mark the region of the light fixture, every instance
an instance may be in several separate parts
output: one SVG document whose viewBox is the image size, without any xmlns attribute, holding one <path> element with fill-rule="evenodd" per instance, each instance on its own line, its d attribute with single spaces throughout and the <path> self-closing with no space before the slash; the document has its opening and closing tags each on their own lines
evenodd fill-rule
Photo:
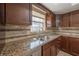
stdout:
<svg viewBox="0 0 79 59">
<path fill-rule="evenodd" d="M 79 4 L 77 3 L 71 3 L 72 6 Z"/>
</svg>

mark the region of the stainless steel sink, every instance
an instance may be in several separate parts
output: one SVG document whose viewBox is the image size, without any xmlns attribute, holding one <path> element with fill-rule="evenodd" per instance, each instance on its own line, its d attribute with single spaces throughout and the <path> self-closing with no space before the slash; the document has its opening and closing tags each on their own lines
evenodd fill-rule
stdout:
<svg viewBox="0 0 79 59">
<path fill-rule="evenodd" d="M 41 45 L 46 42 L 48 37 L 44 36 L 44 37 L 33 38 L 33 40 L 30 44 L 30 48 L 32 49 Z"/>
</svg>

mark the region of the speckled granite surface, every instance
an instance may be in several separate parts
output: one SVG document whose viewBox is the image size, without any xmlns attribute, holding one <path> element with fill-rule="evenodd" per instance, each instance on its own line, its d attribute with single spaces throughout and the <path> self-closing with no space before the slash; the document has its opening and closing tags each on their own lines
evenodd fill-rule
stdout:
<svg viewBox="0 0 79 59">
<path fill-rule="evenodd" d="M 0 37 L 0 55 L 3 56 L 26 56 L 31 54 L 35 49 L 31 49 L 29 46 L 30 42 L 31 44 L 32 38 L 37 37 L 38 37 L 39 34 L 36 34 L 30 33 L 31 36 L 27 36 L 27 31 L 25 30 L 20 31 L 22 30 L 18 31 L 10 31 L 4 32 L 0 31 L 0 33 L 4 33 L 2 34 L 0 34 L 1 37 Z M 71 36 L 70 32 L 67 31 L 62 31 L 58 33 L 59 32 L 57 32 L 60 37 L 62 35 Z M 14 29 L 26 29 L 26 27 L 21 27 L 15 26 L 11 27 L 13 26 L 9 27 L 6 27 L 11 29 L 13 28 Z M 79 35 L 75 35 L 73 34 L 78 32 L 77 31 L 73 33 L 72 37 L 79 37 Z M 54 40 L 56 37 L 59 37 L 53 34 L 52 36 Z M 43 34 L 43 32 L 41 35 L 45 35 L 49 33 L 45 33 Z M 1 39 L 3 37 L 5 38 L 3 39 Z M 47 40 L 50 41 L 52 40 Z M 68 32 L 68 34 L 66 33 Z M 71 31 L 71 33 L 72 33 L 72 32 Z M 29 34 L 29 33 L 28 32 L 28 34 Z M 5 34 L 6 34 L 6 35 L 5 36 Z M 20 37 L 17 37 L 18 36 Z M 9 39 L 9 37 L 10 37 L 10 38 Z M 2 35 L 2 36 L 1 36 L 1 35 Z"/>
<path fill-rule="evenodd" d="M 30 49 L 32 48 L 28 45 L 33 41 L 30 39 L 26 39 L 28 40 L 20 40 L 7 43 L 5 45 L 0 55 L 9 56 L 24 56 L 31 55 L 32 52 L 37 50 L 33 49 Z M 59 36 L 55 35 L 51 37 L 49 37 L 51 38 L 42 44 L 45 44 L 50 41 L 55 39 L 56 38 L 60 36 L 58 35 Z M 35 45 L 36 45 L 36 44 L 35 43 Z M 41 46 L 41 45 L 40 44 L 40 46 Z"/>
<path fill-rule="evenodd" d="M 25 55 L 29 54 L 31 50 L 29 49 L 28 51 L 27 45 L 28 47 L 27 41 L 23 40 L 19 40 L 21 41 L 18 41 L 14 42 L 16 41 L 12 42 L 5 44 L 5 45 L 0 55 L 11 56 L 16 55 L 14 56 L 20 55 L 18 56 Z"/>
</svg>

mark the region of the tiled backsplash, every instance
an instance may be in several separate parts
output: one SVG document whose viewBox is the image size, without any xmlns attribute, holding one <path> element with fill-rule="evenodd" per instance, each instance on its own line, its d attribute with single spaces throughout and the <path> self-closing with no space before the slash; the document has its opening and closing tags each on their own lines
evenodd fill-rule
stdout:
<svg viewBox="0 0 79 59">
<path fill-rule="evenodd" d="M 59 30 L 79 30 L 79 27 L 59 27 Z"/>
<path fill-rule="evenodd" d="M 25 56 L 26 55 L 30 55 L 30 54 L 32 51 L 28 46 L 32 39 L 30 35 L 30 39 L 26 37 L 28 37 L 28 33 L 29 35 L 34 34 L 29 31 L 30 30 L 30 26 L 26 27 L 27 26 L 19 26 L 9 25 L 5 26 L 7 27 L 1 26 L 0 27 L 0 55 L 5 55 L 10 56 L 8 55 L 12 56 L 16 55 L 15 56 L 19 55 L 18 56 L 20 55 Z M 61 30 L 67 30 L 67 28 L 61 28 Z M 75 28 L 77 29 L 76 32 L 79 28 Z M 5 30 L 6 28 L 6 32 Z M 3 29 L 4 29 L 4 30 L 3 31 Z M 70 31 L 71 31 L 71 30 L 70 29 Z M 7 43 L 6 44 L 6 42 L 7 42 Z"/>
</svg>

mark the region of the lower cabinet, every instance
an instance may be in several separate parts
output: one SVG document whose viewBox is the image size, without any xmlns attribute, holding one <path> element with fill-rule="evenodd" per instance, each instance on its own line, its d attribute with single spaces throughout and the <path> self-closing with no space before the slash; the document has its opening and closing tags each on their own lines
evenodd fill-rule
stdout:
<svg viewBox="0 0 79 59">
<path fill-rule="evenodd" d="M 56 56 L 58 52 L 58 48 L 59 49 L 65 52 L 75 56 L 79 56 L 79 38 L 70 37 L 64 36 L 60 36 L 62 37 L 59 37 L 52 41 L 42 46 L 42 56 Z"/>
<path fill-rule="evenodd" d="M 78 56 L 79 56 L 79 38 L 71 38 L 69 39 L 70 43 L 70 50 L 71 54 Z"/>
<path fill-rule="evenodd" d="M 51 56 L 56 56 L 58 51 L 57 52 L 57 47 L 53 45 L 52 44 L 50 51 L 51 52 Z"/>
<path fill-rule="evenodd" d="M 63 36 L 61 40 L 61 49 L 66 52 L 72 55 L 79 56 L 79 38 L 67 37 Z"/>
<path fill-rule="evenodd" d="M 50 42 L 42 46 L 42 56 L 56 56 L 57 54 L 57 49 L 53 43 L 55 42 Z"/>
<path fill-rule="evenodd" d="M 61 42 L 62 36 L 59 37 L 54 40 L 54 42 L 55 46 L 59 49 L 61 49 Z"/>
<path fill-rule="evenodd" d="M 61 49 L 65 51 L 69 51 L 70 50 L 69 47 L 70 49 L 69 44 L 69 37 L 64 37 L 66 36 L 63 37 L 62 35 L 61 42 Z"/>
<path fill-rule="evenodd" d="M 51 48 L 46 48 L 48 49 L 43 50 L 42 55 L 45 56 L 51 56 L 51 50 L 50 52 Z"/>
</svg>

